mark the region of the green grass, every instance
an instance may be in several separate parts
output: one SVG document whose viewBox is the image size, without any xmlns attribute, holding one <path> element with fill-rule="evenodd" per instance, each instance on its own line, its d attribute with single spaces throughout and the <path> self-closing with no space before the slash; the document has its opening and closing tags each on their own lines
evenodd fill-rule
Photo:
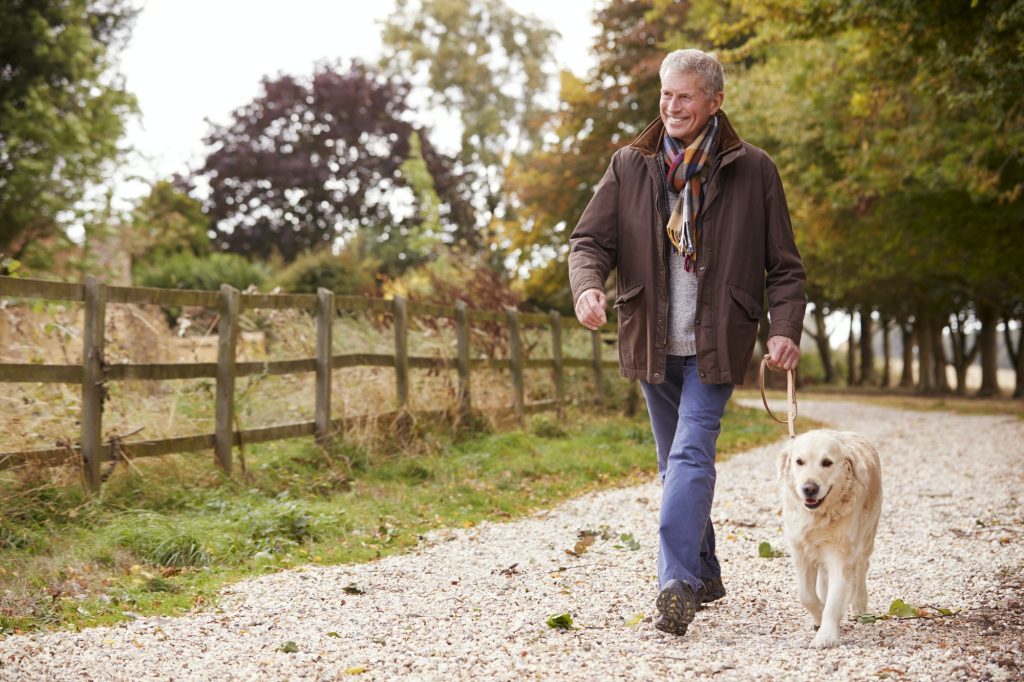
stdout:
<svg viewBox="0 0 1024 682">
<path fill-rule="evenodd" d="M 657 465 L 647 415 L 630 418 L 606 414 L 569 414 L 564 420 L 549 416 L 532 417 L 525 428 L 498 433 L 477 433 L 455 438 L 444 425 L 418 425 L 415 440 L 401 447 L 383 439 L 367 447 L 341 442 L 322 450 L 306 439 L 276 442 L 245 450 L 246 471 L 227 479 L 213 466 L 210 454 L 172 456 L 120 466 L 98 495 L 86 495 L 71 472 L 52 470 L 5 472 L 0 479 L 0 634 L 48 628 L 76 628 L 112 623 L 141 614 L 177 615 L 214 601 L 220 587 L 239 579 L 307 564 L 331 564 L 368 561 L 416 547 L 423 532 L 442 527 L 468 527 L 485 520 L 517 518 L 589 491 L 651 480 Z M 720 459 L 753 446 L 784 437 L 786 431 L 759 411 L 731 405 L 727 412 L 720 441 Z"/>
</svg>

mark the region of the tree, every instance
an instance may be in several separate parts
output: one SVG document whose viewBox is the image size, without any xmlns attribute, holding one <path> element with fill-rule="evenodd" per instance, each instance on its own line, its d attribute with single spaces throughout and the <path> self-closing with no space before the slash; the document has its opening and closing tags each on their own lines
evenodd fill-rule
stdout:
<svg viewBox="0 0 1024 682">
<path fill-rule="evenodd" d="M 213 252 L 213 246 L 210 236 L 211 220 L 203 211 L 201 202 L 189 196 L 184 187 L 179 187 L 176 180 L 161 180 L 153 183 L 149 194 L 142 198 L 131 213 L 131 248 L 134 262 L 156 261 L 176 253 L 189 252 L 199 257 Z"/>
<path fill-rule="evenodd" d="M 123 137 L 125 118 L 136 111 L 135 99 L 125 89 L 122 79 L 112 68 L 114 54 L 125 44 L 136 13 L 128 0 L 74 0 L 62 3 L 42 0 L 3 0 L 0 4 L 0 250 L 16 256 L 33 240 L 59 233 L 68 225 L 71 210 L 83 197 L 89 185 L 101 181 L 121 151 L 117 143 Z"/>
<path fill-rule="evenodd" d="M 318 68 L 309 82 L 287 75 L 263 81 L 263 94 L 234 112 L 231 124 L 215 127 L 204 141 L 213 148 L 197 176 L 209 184 L 210 192 L 206 205 L 215 225 L 217 245 L 222 249 L 265 258 L 276 252 L 289 262 L 305 251 L 331 246 L 338 240 L 364 233 L 370 243 L 401 240 L 402 231 L 419 222 L 417 200 L 401 170 L 410 153 L 413 126 L 406 121 L 408 85 L 395 78 L 385 78 L 357 61 L 345 72 L 324 64 Z M 422 135 L 421 158 L 444 205 L 432 208 L 441 216 L 447 241 L 473 241 L 473 234 L 463 227 L 469 208 L 459 195 L 459 179 L 446 159 Z"/>
<path fill-rule="evenodd" d="M 383 38 L 386 49 L 381 64 L 389 74 L 410 75 L 427 84 L 430 103 L 443 109 L 461 122 L 462 130 L 458 158 L 463 167 L 474 174 L 473 193 L 482 212 L 480 224 L 484 224 L 497 212 L 501 218 L 510 210 L 502 198 L 505 167 L 512 158 L 538 145 L 548 113 L 543 100 L 554 74 L 550 44 L 558 34 L 533 17 L 519 14 L 502 0 L 400 0 L 384 27 Z"/>
</svg>

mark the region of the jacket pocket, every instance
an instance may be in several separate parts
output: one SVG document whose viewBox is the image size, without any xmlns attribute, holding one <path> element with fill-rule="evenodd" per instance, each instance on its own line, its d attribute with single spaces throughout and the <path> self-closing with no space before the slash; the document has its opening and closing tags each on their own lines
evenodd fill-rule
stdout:
<svg viewBox="0 0 1024 682">
<path fill-rule="evenodd" d="M 747 315 L 752 320 L 759 321 L 762 313 L 762 302 L 743 289 L 736 285 L 730 283 L 729 286 L 730 293 L 732 298 Z"/>
<path fill-rule="evenodd" d="M 623 291 L 616 299 L 613 307 L 620 310 L 622 315 L 629 316 L 635 311 L 639 304 L 640 300 L 639 296 L 644 289 L 645 283 L 642 282 Z"/>
</svg>

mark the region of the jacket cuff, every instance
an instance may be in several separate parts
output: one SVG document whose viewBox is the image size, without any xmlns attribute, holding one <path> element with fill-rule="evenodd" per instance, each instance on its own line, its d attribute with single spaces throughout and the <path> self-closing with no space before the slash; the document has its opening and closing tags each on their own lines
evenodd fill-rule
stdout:
<svg viewBox="0 0 1024 682">
<path fill-rule="evenodd" d="M 573 292 L 573 300 L 574 308 L 580 296 L 586 291 L 592 289 L 596 289 L 604 293 L 604 287 L 602 282 L 596 278 L 587 278 L 577 282 Z"/>
<path fill-rule="evenodd" d="M 769 338 L 776 336 L 782 336 L 791 339 L 799 347 L 803 329 L 803 324 L 798 325 L 786 320 L 780 320 L 769 323 Z"/>
</svg>

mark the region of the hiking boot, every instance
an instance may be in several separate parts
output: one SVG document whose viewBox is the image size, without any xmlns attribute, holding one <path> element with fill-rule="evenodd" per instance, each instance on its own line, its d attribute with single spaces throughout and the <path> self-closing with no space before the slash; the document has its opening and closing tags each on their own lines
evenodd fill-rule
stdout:
<svg viewBox="0 0 1024 682">
<path fill-rule="evenodd" d="M 656 607 L 661 616 L 655 621 L 655 628 L 661 631 L 678 636 L 684 635 L 688 626 L 694 619 L 697 605 L 697 600 L 693 591 L 687 583 L 674 579 L 668 581 L 659 593 L 656 600 Z"/>
<path fill-rule="evenodd" d="M 726 594 L 723 582 L 719 576 L 714 578 L 702 578 L 702 586 L 695 593 L 696 600 L 699 605 L 703 605 L 723 598 Z"/>
</svg>

